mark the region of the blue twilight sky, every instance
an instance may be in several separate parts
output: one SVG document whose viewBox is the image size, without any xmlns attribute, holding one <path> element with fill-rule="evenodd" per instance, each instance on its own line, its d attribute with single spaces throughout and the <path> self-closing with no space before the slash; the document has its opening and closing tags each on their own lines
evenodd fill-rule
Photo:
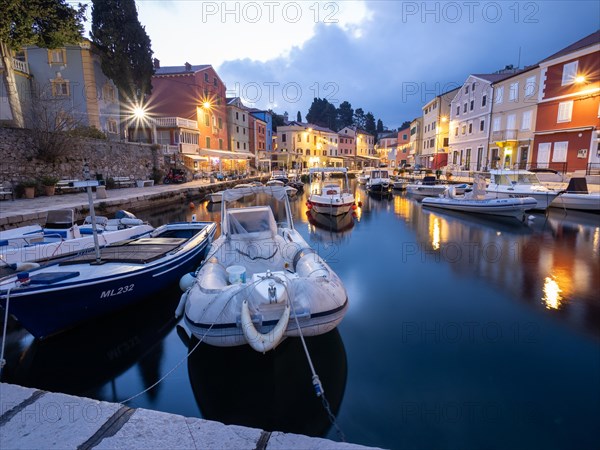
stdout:
<svg viewBox="0 0 600 450">
<path fill-rule="evenodd" d="M 303 119 L 314 97 L 324 97 L 336 105 L 345 100 L 372 113 L 391 129 L 421 114 L 421 106 L 436 95 L 460 85 L 470 73 L 491 73 L 510 64 L 531 65 L 600 28 L 600 1 L 461 1 L 439 2 L 405 1 L 245 1 L 137 0 L 139 18 L 151 39 L 154 55 L 163 65 L 212 64 L 227 87 L 227 96 L 241 96 L 248 106 L 273 109 L 280 114 L 286 111 L 295 120 L 297 111 L 301 111 Z"/>
</svg>

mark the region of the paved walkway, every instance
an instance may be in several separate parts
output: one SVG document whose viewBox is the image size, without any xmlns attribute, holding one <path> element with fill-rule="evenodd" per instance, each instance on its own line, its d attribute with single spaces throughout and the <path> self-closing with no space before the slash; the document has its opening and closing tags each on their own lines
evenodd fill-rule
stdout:
<svg viewBox="0 0 600 450">
<path fill-rule="evenodd" d="M 50 448 L 73 449 L 231 449 L 258 449 L 262 450 L 295 449 L 355 450 L 372 448 L 358 445 L 280 432 L 269 432 L 258 429 L 234 425 L 225 425 L 218 422 L 143 409 L 133 409 L 123 405 L 63 394 L 52 393 L 0 382 L 0 442 L 3 449 L 35 449 Z"/>
</svg>

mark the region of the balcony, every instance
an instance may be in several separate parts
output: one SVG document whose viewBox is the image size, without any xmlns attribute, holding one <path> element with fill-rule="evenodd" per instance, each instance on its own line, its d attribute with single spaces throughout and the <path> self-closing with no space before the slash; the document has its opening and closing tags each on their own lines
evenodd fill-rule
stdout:
<svg viewBox="0 0 600 450">
<path fill-rule="evenodd" d="M 198 125 L 196 121 L 178 117 L 160 117 L 158 118 L 154 118 L 152 119 L 154 123 L 157 128 L 186 128 L 194 130 L 198 130 Z"/>
<path fill-rule="evenodd" d="M 16 71 L 18 71 L 25 74 L 30 74 L 29 70 L 28 63 L 15 58 L 12 58 L 12 68 Z M 2 59 L 0 59 L 0 69 L 4 67 L 4 65 Z"/>
<path fill-rule="evenodd" d="M 518 130 L 514 129 L 505 129 L 507 130 L 492 131 L 492 136 L 491 137 L 493 141 L 500 141 L 517 140 L 518 132 Z"/>
</svg>

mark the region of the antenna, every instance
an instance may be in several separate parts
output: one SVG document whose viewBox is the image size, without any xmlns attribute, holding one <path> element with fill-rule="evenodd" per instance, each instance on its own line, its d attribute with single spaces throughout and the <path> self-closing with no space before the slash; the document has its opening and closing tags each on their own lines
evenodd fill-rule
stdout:
<svg viewBox="0 0 600 450">
<path fill-rule="evenodd" d="M 521 51 L 521 46 L 519 46 L 518 58 L 517 69 L 521 68 L 520 67 Z"/>
</svg>

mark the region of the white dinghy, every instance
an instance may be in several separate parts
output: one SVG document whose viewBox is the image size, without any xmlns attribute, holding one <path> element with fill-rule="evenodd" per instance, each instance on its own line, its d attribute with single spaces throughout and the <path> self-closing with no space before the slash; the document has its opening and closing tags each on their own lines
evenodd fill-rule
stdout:
<svg viewBox="0 0 600 450">
<path fill-rule="evenodd" d="M 457 195 L 453 186 L 448 187 L 444 194 L 437 197 L 427 197 L 422 200 L 422 206 L 440 208 L 460 212 L 480 214 L 499 216 L 512 217 L 519 219 L 524 219 L 525 211 L 533 209 L 537 206 L 537 201 L 531 197 L 505 198 L 497 198 L 493 195 L 486 194 L 486 185 L 485 180 L 481 175 L 476 175 L 473 187 L 473 191 L 462 195 Z"/>
<path fill-rule="evenodd" d="M 212 243 L 205 261 L 190 281 L 177 309 L 176 315 L 184 314 L 186 324 L 196 337 L 207 344 L 225 347 L 248 344 L 257 351 L 265 352 L 274 348 L 287 336 L 310 336 L 323 334 L 335 328 L 343 318 L 348 306 L 347 293 L 340 279 L 294 228 L 286 189 L 277 185 L 224 191 L 221 215 L 221 236 Z M 262 206 L 229 208 L 228 203 L 254 193 L 258 201 L 268 199 Z"/>
</svg>

